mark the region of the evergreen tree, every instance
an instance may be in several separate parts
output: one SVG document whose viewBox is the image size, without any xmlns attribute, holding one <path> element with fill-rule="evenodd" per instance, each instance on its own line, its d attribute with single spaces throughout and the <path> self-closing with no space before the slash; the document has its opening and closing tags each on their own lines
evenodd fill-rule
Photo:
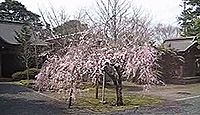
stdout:
<svg viewBox="0 0 200 115">
<path fill-rule="evenodd" d="M 184 36 L 200 36 L 200 0 L 182 0 L 183 2 L 183 9 L 184 9 L 181 14 L 179 18 L 179 19 L 181 26 L 182 30 L 181 28 L 182 34 Z"/>
<path fill-rule="evenodd" d="M 25 22 L 34 23 L 39 22 L 39 18 L 40 16 L 32 12 L 27 10 L 25 6 L 19 2 L 14 0 L 5 0 L 5 2 L 1 2 L 0 5 L 0 20 L 12 21 L 16 21 Z"/>
</svg>

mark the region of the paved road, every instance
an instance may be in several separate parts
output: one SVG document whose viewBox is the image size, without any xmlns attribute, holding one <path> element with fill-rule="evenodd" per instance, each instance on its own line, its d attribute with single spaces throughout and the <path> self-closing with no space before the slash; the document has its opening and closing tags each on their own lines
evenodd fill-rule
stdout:
<svg viewBox="0 0 200 115">
<path fill-rule="evenodd" d="M 52 99 L 39 94 L 31 90 L 17 85 L 4 82 L 0 82 L 0 115 L 61 115 L 80 114 L 84 114 L 86 115 L 91 113 L 88 111 L 76 108 L 70 109 L 67 108 L 67 104 Z"/>
<path fill-rule="evenodd" d="M 90 114 L 94 115 L 95 113 L 82 109 L 78 108 L 68 109 L 66 103 L 63 103 L 53 99 L 46 97 L 26 88 L 17 85 L 4 82 L 0 82 L 0 115 L 73 115 L 90 115 Z M 188 99 L 175 102 L 169 102 L 163 105 L 158 106 L 154 107 L 142 107 L 135 111 L 136 110 L 128 110 L 115 112 L 111 113 L 107 113 L 107 114 L 112 115 L 178 115 L 200 115 L 200 98 L 198 95 L 197 98 L 190 98 Z"/>
</svg>

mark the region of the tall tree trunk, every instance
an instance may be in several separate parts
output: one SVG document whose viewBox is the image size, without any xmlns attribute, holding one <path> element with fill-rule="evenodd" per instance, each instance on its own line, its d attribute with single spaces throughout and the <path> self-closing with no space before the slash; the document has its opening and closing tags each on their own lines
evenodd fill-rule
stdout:
<svg viewBox="0 0 200 115">
<path fill-rule="evenodd" d="M 26 76 L 27 76 L 27 80 L 29 80 L 29 70 L 28 61 L 26 61 L 26 67 L 27 71 Z"/>
<path fill-rule="evenodd" d="M 35 44 L 34 48 L 35 52 L 35 57 L 34 55 L 36 67 L 37 70 L 39 68 L 38 55 L 37 50 L 37 46 Z"/>
</svg>

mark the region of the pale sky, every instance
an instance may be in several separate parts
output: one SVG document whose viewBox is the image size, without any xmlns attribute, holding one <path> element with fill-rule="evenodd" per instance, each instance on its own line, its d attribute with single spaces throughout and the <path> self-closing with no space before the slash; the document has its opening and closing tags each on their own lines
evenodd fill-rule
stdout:
<svg viewBox="0 0 200 115">
<path fill-rule="evenodd" d="M 177 18 L 180 14 L 182 10 L 182 9 L 180 6 L 181 3 L 182 5 L 182 0 L 131 0 L 133 1 L 133 5 L 138 7 L 142 8 L 144 12 L 149 13 L 152 18 L 153 23 L 163 23 L 165 24 L 178 25 Z M 44 9 L 48 8 L 51 3 L 55 9 L 58 10 L 65 9 L 68 14 L 70 15 L 74 15 L 81 9 L 93 10 L 96 8 L 94 8 L 96 4 L 96 0 L 17 0 L 27 7 L 27 9 L 38 14 L 39 14 L 38 8 Z M 0 2 L 4 1 L 5 0 L 0 0 Z"/>
</svg>

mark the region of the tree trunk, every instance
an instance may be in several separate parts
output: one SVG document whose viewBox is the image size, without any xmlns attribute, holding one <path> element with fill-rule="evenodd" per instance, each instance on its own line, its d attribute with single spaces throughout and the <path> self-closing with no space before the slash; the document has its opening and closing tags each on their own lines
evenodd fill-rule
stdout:
<svg viewBox="0 0 200 115">
<path fill-rule="evenodd" d="M 27 80 L 29 80 L 29 69 L 28 62 L 26 62 L 26 67 L 27 71 L 26 76 L 27 76 Z"/>
<path fill-rule="evenodd" d="M 34 46 L 35 52 L 35 58 L 34 56 L 35 59 L 36 69 L 40 68 L 39 67 L 38 57 L 37 50 L 37 46 L 36 45 Z"/>
<path fill-rule="evenodd" d="M 123 104 L 122 88 L 122 71 L 120 67 L 115 67 L 116 71 L 114 70 L 112 66 L 107 63 L 106 64 L 106 65 L 104 69 L 105 73 L 105 75 L 108 75 L 112 80 L 115 86 L 116 90 L 116 105 L 118 106 L 122 106 Z M 112 70 L 113 71 L 117 73 L 117 76 L 116 74 L 112 74 Z"/>
<path fill-rule="evenodd" d="M 122 106 L 123 104 L 122 90 L 122 85 L 118 85 L 120 84 L 116 85 L 116 98 L 117 98 L 116 102 L 117 106 Z"/>
<path fill-rule="evenodd" d="M 123 105 L 123 101 L 122 90 L 122 72 L 120 67 L 115 67 L 118 75 L 117 82 L 116 90 L 117 102 L 117 106 L 122 106 Z"/>
<path fill-rule="evenodd" d="M 69 97 L 69 102 L 68 107 L 69 109 L 72 105 L 72 99 L 73 89 L 71 87 Z"/>
</svg>

